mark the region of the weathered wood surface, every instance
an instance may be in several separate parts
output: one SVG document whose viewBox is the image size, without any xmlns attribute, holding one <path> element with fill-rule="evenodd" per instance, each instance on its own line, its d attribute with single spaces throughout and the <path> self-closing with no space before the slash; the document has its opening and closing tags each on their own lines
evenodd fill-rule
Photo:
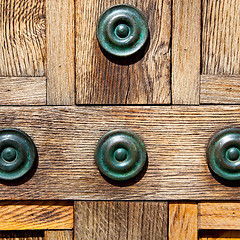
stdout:
<svg viewBox="0 0 240 240">
<path fill-rule="evenodd" d="M 224 74 L 228 75 L 235 74 L 240 74 L 240 49 L 239 45 L 240 39 L 240 5 L 238 0 L 223 0 L 219 1 L 213 0 L 203 0 L 203 8 L 202 19 L 203 23 L 202 40 L 202 74 Z"/>
<path fill-rule="evenodd" d="M 46 17 L 45 4 L 45 0 L 2 0 L 0 4 L 0 42 L 1 46 L 0 49 L 0 76 L 45 76 L 45 63 L 46 59 L 45 42 Z"/>
<path fill-rule="evenodd" d="M 239 231 L 235 231 L 231 230 L 232 231 L 220 230 L 201 230 L 203 231 L 199 231 L 199 240 L 240 240 L 240 233 Z"/>
<path fill-rule="evenodd" d="M 74 228 L 75 240 L 86 240 L 99 239 L 116 240 L 114 239 L 123 240 L 137 240 L 143 239 L 154 240 L 156 239 L 167 240 L 168 203 L 164 202 L 144 202 L 112 201 L 76 201 L 74 210 L 75 214 Z"/>
<path fill-rule="evenodd" d="M 46 0 L 47 18 L 47 105 L 75 105 L 75 49 L 74 18 L 75 11 L 74 8 L 74 0 Z"/>
<path fill-rule="evenodd" d="M 198 208 L 196 203 L 171 203 L 170 201 L 169 206 L 169 240 L 198 240 Z"/>
<path fill-rule="evenodd" d="M 201 78 L 201 87 L 200 102 L 203 104 L 240 104 L 240 76 L 232 76 L 212 75 L 202 75 Z"/>
<path fill-rule="evenodd" d="M 0 77 L 0 105 L 46 105 L 46 78 L 44 77 Z"/>
<path fill-rule="evenodd" d="M 9 127 L 18 128 L 28 133 L 34 141 L 37 147 L 39 155 L 38 167 L 34 176 L 26 181 L 11 185 L 0 183 L 0 199 L 39 199 L 108 200 L 185 200 L 193 199 L 202 200 L 240 200 L 240 187 L 236 184 L 233 188 L 213 177 L 208 168 L 205 155 L 206 148 L 209 140 L 216 131 L 229 126 L 240 126 L 240 106 L 175 106 L 171 107 L 155 106 L 141 106 L 85 107 L 47 107 L 0 107 L 0 116 L 1 128 Z M 94 153 L 96 145 L 101 136 L 113 129 L 124 129 L 132 131 L 139 135 L 145 143 L 148 154 L 148 163 L 147 170 L 144 176 L 140 176 L 126 186 L 122 186 L 106 181 L 99 172 L 94 162 Z"/>
<path fill-rule="evenodd" d="M 73 240 L 73 231 L 71 230 L 67 230 L 69 231 L 45 231 L 44 238 L 44 240 Z"/>
<path fill-rule="evenodd" d="M 44 240 L 44 232 L 42 231 L 7 231 L 3 232 L 0 232 L 0 240 Z M 53 239 L 51 240 L 55 240 L 57 239 Z"/>
<path fill-rule="evenodd" d="M 201 55 L 200 57 L 201 47 L 201 0 L 173 0 L 173 4 L 172 49 L 172 100 L 173 104 L 199 105 L 200 74 L 200 65 Z"/>
<path fill-rule="evenodd" d="M 13 201 L 4 201 L 0 203 L 0 231 L 5 230 L 27 230 L 62 229 L 73 229 L 73 203 L 69 202 L 55 201 L 35 201 L 37 202 L 29 201 L 21 201 L 17 202 Z"/>
<path fill-rule="evenodd" d="M 210 202 L 204 203 L 204 202 L 198 204 L 199 212 L 199 229 L 213 229 L 240 230 L 240 203 L 222 202 L 213 202 L 215 203 Z"/>
<path fill-rule="evenodd" d="M 141 1 L 137 0 L 114 0 L 110 1 L 100 0 L 76 0 L 76 73 L 77 81 L 76 102 L 79 104 L 168 104 L 171 102 L 170 85 L 170 46 L 171 24 L 171 0 L 158 0 L 154 1 L 150 0 Z M 119 58 L 106 57 L 102 52 L 97 41 L 96 33 L 97 21 L 103 11 L 113 5 L 123 3 L 129 4 L 141 10 L 147 19 L 149 25 L 150 35 L 150 44 L 145 55 L 140 53 L 135 58 L 131 57 L 125 60 L 119 60 Z"/>
</svg>

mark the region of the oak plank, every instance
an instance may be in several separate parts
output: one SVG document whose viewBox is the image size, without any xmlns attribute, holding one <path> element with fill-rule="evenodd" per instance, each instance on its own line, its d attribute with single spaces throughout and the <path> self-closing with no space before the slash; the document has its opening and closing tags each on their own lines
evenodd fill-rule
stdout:
<svg viewBox="0 0 240 240">
<path fill-rule="evenodd" d="M 126 202 L 117 201 L 111 202 L 87 201 L 76 201 L 74 210 L 75 218 L 75 240 L 85 239 L 83 240 L 100 239 L 112 240 L 117 239 L 121 240 L 156 239 L 167 240 L 167 225 L 168 207 L 166 202 Z"/>
<path fill-rule="evenodd" d="M 216 202 L 202 202 L 198 204 L 199 212 L 198 216 L 199 220 L 199 224 L 198 228 L 201 229 L 217 229 L 236 230 L 240 230 L 240 203 Z"/>
<path fill-rule="evenodd" d="M 5 230 L 33 230 L 56 229 L 73 229 L 73 205 L 71 202 L 53 201 L 6 201 L 0 201 L 0 231 Z"/>
<path fill-rule="evenodd" d="M 46 0 L 47 24 L 47 105 L 74 105 L 75 103 L 75 45 L 74 41 L 75 37 L 74 30 L 74 16 L 75 12 L 74 7 L 74 0 Z"/>
<path fill-rule="evenodd" d="M 0 77 L 0 105 L 46 105 L 46 78 L 44 77 Z"/>
<path fill-rule="evenodd" d="M 46 17 L 45 0 L 2 0 L 0 6 L 0 41 L 1 45 L 0 52 L 0 76 L 20 76 L 22 77 L 27 76 L 31 77 L 36 76 L 45 76 L 46 48 L 45 50 L 46 28 Z"/>
<path fill-rule="evenodd" d="M 67 230 L 69 231 L 45 231 L 45 233 L 44 240 L 73 240 L 73 231 L 71 230 Z"/>
<path fill-rule="evenodd" d="M 177 202 L 179 203 L 169 203 L 169 240 L 181 240 L 185 239 L 192 240 L 197 240 L 198 238 L 198 211 L 197 204 L 195 203 L 181 203 Z"/>
<path fill-rule="evenodd" d="M 240 5 L 238 0 L 223 0 L 219 1 L 211 0 L 203 0 L 203 6 L 202 4 L 203 12 L 202 19 L 203 23 L 202 36 L 202 73 L 206 75 L 207 74 L 216 74 L 233 75 L 240 74 L 240 50 L 239 46 L 240 38 Z"/>
<path fill-rule="evenodd" d="M 199 240 L 240 240 L 240 231 L 236 231 L 230 230 L 231 231 L 223 230 L 202 230 L 200 231 L 199 232 Z"/>
<path fill-rule="evenodd" d="M 171 104 L 170 83 L 170 46 L 171 24 L 171 0 L 158 0 L 154 1 L 150 0 L 141 1 L 137 0 L 114 0 L 110 1 L 98 0 L 76 0 L 76 87 L 76 100 L 77 104 Z M 145 55 L 140 53 L 135 57 L 131 57 L 124 60 L 104 55 L 99 46 L 96 35 L 97 20 L 102 12 L 111 6 L 122 3 L 129 4 L 141 10 L 147 19 L 149 25 L 150 35 L 150 44 Z"/>
<path fill-rule="evenodd" d="M 240 127 L 240 106 L 207 106 L 112 106 L 70 107 L 64 106 L 60 107 L 0 107 L 0 116 L 1 128 L 9 127 L 18 128 L 29 134 L 37 146 L 39 158 L 38 167 L 32 178 L 29 177 L 23 181 L 11 186 L 0 182 L 0 200 L 9 199 L 22 200 L 26 199 L 63 200 L 193 200 L 240 200 L 240 186 L 230 187 L 226 184 L 213 177 L 206 162 L 206 148 L 209 140 L 216 131 L 231 126 Z M 125 129 L 136 133 L 143 139 L 148 153 L 148 165 L 145 174 L 141 175 L 129 184 L 124 186 L 108 182 L 99 172 L 94 160 L 94 154 L 97 143 L 104 134 L 113 129 Z"/>
<path fill-rule="evenodd" d="M 5 231 L 0 232 L 0 239 L 3 240 L 44 240 L 44 232 L 42 231 L 7 231 Z"/>
<path fill-rule="evenodd" d="M 240 100 L 239 96 L 240 92 L 240 76 L 236 76 L 230 75 L 232 76 L 214 75 L 202 75 L 201 78 L 201 87 L 200 102 L 203 104 L 235 104 L 240 104 Z"/>
<path fill-rule="evenodd" d="M 200 54 L 201 44 L 201 0 L 173 0 L 173 18 L 172 41 L 172 100 L 173 104 L 199 105 L 200 74 L 200 62 L 201 58 Z"/>
</svg>

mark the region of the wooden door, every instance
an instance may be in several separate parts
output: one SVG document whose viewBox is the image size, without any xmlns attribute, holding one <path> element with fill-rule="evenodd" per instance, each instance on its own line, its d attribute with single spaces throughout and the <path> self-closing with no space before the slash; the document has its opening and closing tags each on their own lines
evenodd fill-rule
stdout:
<svg viewBox="0 0 240 240">
<path fill-rule="evenodd" d="M 70 239 L 97 240 L 114 239 L 143 240 L 166 239 L 174 240 L 197 239 L 240 239 L 239 228 L 239 184 L 235 182 L 230 184 L 212 174 L 206 161 L 206 148 L 210 138 L 219 130 L 230 126 L 239 127 L 240 122 L 239 73 L 240 3 L 236 0 L 109 0 L 0 0 L 0 118 L 1 128 L 17 128 L 27 133 L 33 139 L 38 151 L 38 163 L 36 169 L 30 174 L 18 181 L 0 181 L 0 239 Z M 121 58 L 106 54 L 99 46 L 96 34 L 97 22 L 101 13 L 115 4 L 129 4 L 139 9 L 146 18 L 149 28 L 149 38 L 144 48 L 133 57 Z M 146 146 L 148 161 L 143 171 L 134 180 L 122 183 L 109 180 L 100 173 L 95 163 L 94 154 L 97 143 L 104 134 L 114 129 L 124 129 L 138 134 Z"/>
</svg>

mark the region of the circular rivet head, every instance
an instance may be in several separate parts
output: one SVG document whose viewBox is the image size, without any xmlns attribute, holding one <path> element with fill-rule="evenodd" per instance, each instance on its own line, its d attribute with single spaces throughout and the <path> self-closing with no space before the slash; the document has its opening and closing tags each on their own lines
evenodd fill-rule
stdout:
<svg viewBox="0 0 240 240">
<path fill-rule="evenodd" d="M 33 142 L 29 136 L 25 133 L 19 130 L 15 129 L 2 129 L 0 132 L 0 180 L 15 180 L 20 178 L 26 174 L 33 167 L 36 157 L 37 153 L 36 148 Z"/>
<path fill-rule="evenodd" d="M 227 180 L 240 180 L 240 128 L 231 128 L 220 131 L 210 140 L 207 150 L 207 161 L 211 169 L 219 176 Z"/>
<path fill-rule="evenodd" d="M 133 7 L 128 5 L 123 4 L 113 6 L 105 11 L 100 17 L 97 27 L 97 37 L 100 44 L 103 49 L 109 53 L 116 56 L 122 57 L 126 57 L 134 54 L 140 50 L 145 44 L 147 40 L 149 31 L 147 22 L 143 14 L 137 9 Z"/>
<path fill-rule="evenodd" d="M 95 153 L 95 160 L 98 167 L 101 172 L 108 177 L 114 180 L 121 181 L 128 180 L 136 176 L 143 168 L 146 163 L 147 155 L 146 150 L 144 144 L 140 138 L 135 134 L 131 132 L 122 130 L 115 130 L 108 133 L 101 138 L 98 143 Z"/>
</svg>

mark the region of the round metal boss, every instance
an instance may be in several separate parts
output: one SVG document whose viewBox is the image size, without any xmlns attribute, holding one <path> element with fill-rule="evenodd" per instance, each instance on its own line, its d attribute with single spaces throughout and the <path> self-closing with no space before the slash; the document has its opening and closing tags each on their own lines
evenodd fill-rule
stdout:
<svg viewBox="0 0 240 240">
<path fill-rule="evenodd" d="M 36 156 L 37 152 L 34 144 L 30 137 L 25 133 L 19 130 L 15 129 L 2 129 L 0 132 L 0 179 L 5 180 L 14 180 L 19 178 L 26 174 L 32 167 L 34 163 Z"/>
<path fill-rule="evenodd" d="M 113 6 L 106 10 L 100 17 L 97 27 L 97 37 L 101 47 L 111 54 L 120 57 L 124 57 L 132 55 L 142 48 L 146 42 L 148 37 L 148 25 L 146 20 L 143 14 L 137 9 L 133 7 L 128 5 L 123 4 Z"/>
<path fill-rule="evenodd" d="M 144 144 L 140 138 L 135 134 L 131 132 L 122 130 L 115 130 L 108 133 L 101 138 L 98 143 L 95 154 L 95 160 L 98 167 L 101 172 L 108 177 L 114 180 L 128 180 L 134 177 L 141 171 L 144 166 L 146 162 L 147 156 L 146 150 Z"/>
<path fill-rule="evenodd" d="M 219 176 L 225 179 L 230 180 L 240 180 L 240 128 L 228 128 L 217 133 L 210 141 L 207 150 L 207 161 L 211 169 Z"/>
</svg>

